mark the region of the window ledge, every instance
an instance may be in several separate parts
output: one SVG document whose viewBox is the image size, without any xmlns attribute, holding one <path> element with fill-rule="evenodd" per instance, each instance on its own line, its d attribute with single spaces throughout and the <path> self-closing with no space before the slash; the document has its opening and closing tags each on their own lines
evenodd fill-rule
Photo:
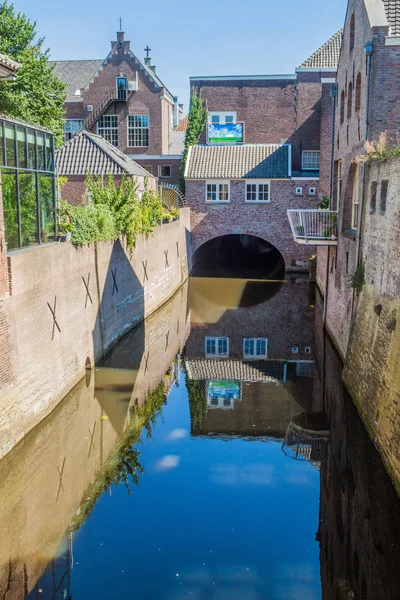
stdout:
<svg viewBox="0 0 400 600">
<path fill-rule="evenodd" d="M 206 199 L 205 203 L 208 205 L 217 205 L 224 204 L 222 205 L 230 204 L 230 201 L 207 201 Z"/>
<path fill-rule="evenodd" d="M 350 228 L 343 231 L 342 232 L 342 236 L 348 239 L 352 239 L 354 242 L 358 236 L 358 231 L 352 228 Z"/>
<path fill-rule="evenodd" d="M 245 200 L 245 204 L 261 205 L 266 204 L 271 204 L 271 201 L 251 201 Z"/>
</svg>

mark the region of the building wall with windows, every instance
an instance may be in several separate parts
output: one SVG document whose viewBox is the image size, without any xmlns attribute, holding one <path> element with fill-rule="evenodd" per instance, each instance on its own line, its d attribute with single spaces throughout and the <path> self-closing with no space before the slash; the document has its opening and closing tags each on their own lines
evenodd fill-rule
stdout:
<svg viewBox="0 0 400 600">
<path fill-rule="evenodd" d="M 399 260 L 399 220 L 400 168 L 398 159 L 372 160 L 365 157 L 381 137 L 383 155 L 397 139 L 400 109 L 394 98 L 400 96 L 400 29 L 396 19 L 397 3 L 392 0 L 349 0 L 341 54 L 338 69 L 335 120 L 334 166 L 332 176 L 333 191 L 332 206 L 338 209 L 338 248 L 319 248 L 317 281 L 326 299 L 326 325 L 344 363 L 344 380 L 375 444 L 379 450 L 386 466 L 397 486 L 400 480 L 400 457 L 398 449 L 399 422 L 398 399 L 400 393 L 398 371 L 400 341 L 398 326 L 400 285 Z"/>
<path fill-rule="evenodd" d="M 337 91 L 335 107 L 335 126 L 334 157 L 332 179 L 332 209 L 339 209 L 338 222 L 338 248 L 318 248 L 317 282 L 323 291 L 329 284 L 328 295 L 327 325 L 337 344 L 342 357 L 346 356 L 352 317 L 357 304 L 352 285 L 352 278 L 364 252 L 359 247 L 360 233 L 366 228 L 365 219 L 368 213 L 368 189 L 364 184 L 365 173 L 363 162 L 359 159 L 365 152 L 366 138 L 371 142 L 378 140 L 381 133 L 388 132 L 388 146 L 392 135 L 396 137 L 400 124 L 400 111 L 393 98 L 400 95 L 400 43 L 393 26 L 388 19 L 384 4 L 379 0 L 368 2 L 361 0 L 350 0 L 346 16 L 342 47 L 337 76 Z M 370 59 L 370 90 L 367 134 L 367 101 L 368 63 Z M 366 50 L 367 44 L 371 44 L 370 49 L 372 53 L 369 60 Z"/>
<path fill-rule="evenodd" d="M 316 208 L 318 201 L 318 192 L 314 195 L 310 195 L 310 190 L 316 190 L 316 180 L 291 181 L 290 179 L 270 180 L 211 180 L 186 180 L 186 201 L 191 210 L 191 221 L 193 252 L 206 242 L 216 237 L 233 234 L 246 234 L 259 237 L 275 246 L 283 256 L 287 270 L 295 270 L 308 269 L 308 261 L 315 248 L 311 245 L 298 246 L 292 238 L 286 211 L 299 205 L 303 208 Z M 249 195 L 259 198 L 261 193 L 262 199 L 258 201 L 247 201 Z M 296 189 L 301 187 L 301 195 L 296 195 Z M 268 200 L 263 199 L 268 188 Z"/>
<path fill-rule="evenodd" d="M 149 57 L 142 61 L 131 52 L 130 42 L 125 40 L 125 32 L 117 32 L 117 41 L 111 42 L 112 50 L 104 61 L 63 61 L 55 63 L 54 74 L 70 86 L 65 107 L 65 137 L 66 141 L 81 129 L 87 129 L 104 137 L 129 156 L 146 155 L 148 165 L 160 155 L 170 155 L 170 135 L 178 119 L 182 118 L 182 110 L 177 98 L 172 95 L 159 78 Z M 174 184 L 180 182 L 174 171 L 172 177 Z M 82 69 L 86 74 L 86 79 L 79 73 Z M 121 80 L 125 89 L 119 89 Z"/>
<path fill-rule="evenodd" d="M 244 123 L 244 144 L 271 143 L 275 144 L 287 142 L 292 145 L 293 171 L 300 173 L 303 169 L 302 162 L 302 153 L 307 150 L 319 152 L 321 144 L 321 136 L 330 135 L 329 112 L 326 120 L 321 121 L 323 80 L 325 77 L 334 78 L 336 69 L 330 69 L 326 72 L 306 69 L 300 71 L 294 75 L 283 76 L 247 77 L 219 78 L 215 77 L 191 78 L 190 82 L 197 93 L 201 93 L 207 103 L 209 111 L 209 122 L 215 124 Z M 207 143 L 206 130 L 200 139 L 200 143 Z M 322 194 L 328 194 L 328 188 L 323 187 Z M 319 177 L 319 164 L 316 170 Z"/>
</svg>

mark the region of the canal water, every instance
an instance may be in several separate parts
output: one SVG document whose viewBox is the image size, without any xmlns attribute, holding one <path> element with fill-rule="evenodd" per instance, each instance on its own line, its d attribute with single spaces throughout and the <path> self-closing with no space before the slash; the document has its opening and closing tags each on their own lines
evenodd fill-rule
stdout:
<svg viewBox="0 0 400 600">
<path fill-rule="evenodd" d="M 306 279 L 291 277 L 281 281 L 205 278 L 192 278 L 163 308 L 134 330 L 65 398 L 55 411 L 0 462 L 0 599 L 147 600 L 332 600 L 391 600 L 400 597 L 400 524 L 398 496 L 341 382 L 341 365 L 331 342 L 322 334 L 320 297 Z"/>
</svg>

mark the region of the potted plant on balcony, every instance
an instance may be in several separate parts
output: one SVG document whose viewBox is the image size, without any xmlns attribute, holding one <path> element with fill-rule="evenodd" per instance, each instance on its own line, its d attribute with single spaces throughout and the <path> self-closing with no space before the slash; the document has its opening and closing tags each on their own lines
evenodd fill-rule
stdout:
<svg viewBox="0 0 400 600">
<path fill-rule="evenodd" d="M 299 237 L 305 236 L 304 235 L 304 226 L 302 225 L 297 225 L 296 228 L 296 232 Z"/>
</svg>

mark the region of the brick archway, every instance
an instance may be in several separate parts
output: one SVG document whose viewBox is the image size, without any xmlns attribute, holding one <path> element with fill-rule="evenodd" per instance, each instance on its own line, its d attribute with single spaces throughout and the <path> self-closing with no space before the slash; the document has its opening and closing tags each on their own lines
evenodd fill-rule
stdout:
<svg viewBox="0 0 400 600">
<path fill-rule="evenodd" d="M 194 248 L 192 261 L 193 269 L 193 274 L 198 275 L 256 278 L 266 278 L 277 279 L 282 278 L 285 270 L 285 260 L 279 249 L 270 242 L 257 235 L 241 232 L 212 236 Z"/>
</svg>

